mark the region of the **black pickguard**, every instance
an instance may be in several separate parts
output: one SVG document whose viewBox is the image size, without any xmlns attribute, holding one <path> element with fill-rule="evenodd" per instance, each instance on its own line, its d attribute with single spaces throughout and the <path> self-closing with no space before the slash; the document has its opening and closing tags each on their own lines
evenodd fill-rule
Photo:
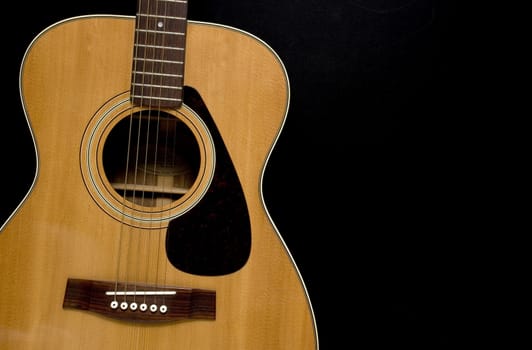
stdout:
<svg viewBox="0 0 532 350">
<path fill-rule="evenodd" d="M 251 248 L 251 227 L 248 209 L 242 187 L 235 168 L 221 136 L 214 121 L 200 95 L 194 88 L 184 86 L 184 102 L 200 116 L 207 126 L 212 136 L 216 153 L 216 162 L 213 180 L 207 192 L 198 204 L 181 216 L 172 220 L 169 224 L 166 239 L 166 247 L 168 259 L 177 269 L 191 274 L 212 276 L 229 274 L 238 270 L 244 266 L 249 256 Z"/>
</svg>

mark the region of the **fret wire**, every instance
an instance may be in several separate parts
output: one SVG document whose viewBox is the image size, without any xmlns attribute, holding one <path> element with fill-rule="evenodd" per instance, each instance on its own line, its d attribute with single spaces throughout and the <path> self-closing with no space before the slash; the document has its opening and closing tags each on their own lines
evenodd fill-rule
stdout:
<svg viewBox="0 0 532 350">
<path fill-rule="evenodd" d="M 152 59 L 140 57 L 134 57 L 134 60 L 137 61 L 155 62 L 160 63 L 164 63 L 177 64 L 181 65 L 185 63 L 182 61 L 174 61 L 164 60 Z"/>
<path fill-rule="evenodd" d="M 182 88 L 183 87 L 177 86 L 170 86 L 164 85 L 148 84 L 132 83 L 133 86 L 153 87 L 162 88 L 166 89 L 181 90 Z"/>
<path fill-rule="evenodd" d="M 142 71 L 133 71 L 134 74 L 143 75 L 143 74 L 159 76 L 172 77 L 181 78 L 184 76 L 181 74 L 161 73 L 156 72 Z"/>
<path fill-rule="evenodd" d="M 186 18 L 184 17 L 176 16 L 158 15 L 141 13 L 137 13 L 137 16 L 139 16 L 153 18 L 159 18 L 174 19 L 179 20 L 186 21 Z"/>
<path fill-rule="evenodd" d="M 158 96 L 150 96 L 138 95 L 132 94 L 131 97 L 135 98 L 139 98 L 147 100 L 152 99 L 158 100 L 177 101 L 182 101 L 182 99 L 178 98 L 169 98 Z"/>
<path fill-rule="evenodd" d="M 138 32 L 149 33 L 174 35 L 184 36 L 186 34 L 183 32 L 171 32 L 156 30 L 138 29 L 135 30 Z"/>
<path fill-rule="evenodd" d="M 135 44 L 135 46 L 140 47 L 145 47 L 149 48 L 162 49 L 166 50 L 166 49 L 182 51 L 184 50 L 184 48 L 178 47 L 170 47 L 157 45 L 139 44 Z"/>
</svg>

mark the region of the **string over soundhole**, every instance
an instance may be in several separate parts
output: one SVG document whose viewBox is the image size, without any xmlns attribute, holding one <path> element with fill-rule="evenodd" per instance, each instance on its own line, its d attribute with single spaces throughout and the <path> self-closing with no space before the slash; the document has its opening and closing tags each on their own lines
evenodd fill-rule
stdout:
<svg viewBox="0 0 532 350">
<path fill-rule="evenodd" d="M 124 119 L 114 127 L 105 143 L 103 158 L 105 172 L 112 186 L 120 196 L 137 205 L 152 207 L 167 205 L 180 198 L 190 189 L 197 175 L 199 166 L 199 156 L 197 144 L 192 133 L 179 119 L 160 111 L 144 110 Z"/>
</svg>

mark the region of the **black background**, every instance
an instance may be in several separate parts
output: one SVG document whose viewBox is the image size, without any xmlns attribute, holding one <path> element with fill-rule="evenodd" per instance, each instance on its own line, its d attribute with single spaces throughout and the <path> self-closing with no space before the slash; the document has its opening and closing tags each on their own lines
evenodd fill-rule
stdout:
<svg viewBox="0 0 532 350">
<path fill-rule="evenodd" d="M 504 191 L 512 191 L 512 185 L 499 186 L 495 174 L 500 165 L 486 165 L 486 159 L 501 158 L 501 134 L 484 134 L 486 110 L 497 110 L 496 102 L 486 96 L 478 99 L 478 63 L 469 54 L 476 38 L 459 26 L 462 7 L 452 2 L 432 0 L 281 0 L 189 0 L 189 19 L 230 25 L 259 36 L 277 52 L 285 64 L 291 84 L 291 99 L 287 122 L 267 166 L 264 185 L 266 203 L 305 280 L 316 315 L 321 349 L 354 348 L 456 348 L 466 342 L 491 341 L 501 337 L 501 331 L 484 329 L 499 308 L 497 300 L 485 297 L 500 283 L 486 282 L 486 276 L 500 276 L 506 249 L 493 242 L 508 232 L 507 222 L 493 206 L 502 204 L 495 199 Z M 135 15 L 135 0 L 67 1 L 32 2 L 30 17 L 14 18 L 8 29 L 9 55 L 5 56 L 3 86 L 8 109 L 2 120 L 2 183 L 9 184 L 6 200 L 2 204 L 2 217 L 7 217 L 31 180 L 33 150 L 21 108 L 18 87 L 18 71 L 25 49 L 42 29 L 67 17 L 90 14 Z M 15 4 L 23 13 L 27 5 Z"/>
</svg>

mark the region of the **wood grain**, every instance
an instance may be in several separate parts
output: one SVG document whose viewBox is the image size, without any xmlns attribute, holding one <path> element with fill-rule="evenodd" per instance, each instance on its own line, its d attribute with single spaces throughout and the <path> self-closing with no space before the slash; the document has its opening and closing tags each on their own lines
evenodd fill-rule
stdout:
<svg viewBox="0 0 532 350">
<path fill-rule="evenodd" d="M 99 280 L 115 280 L 118 260 L 123 254 L 120 232 L 127 229 L 131 240 L 147 231 L 154 244 L 144 254 L 152 256 L 164 249 L 164 230 L 125 227 L 98 207 L 87 191 L 80 173 L 80 143 L 88 121 L 107 100 L 129 89 L 134 18 L 117 16 L 88 16 L 65 20 L 46 29 L 32 43 L 24 59 L 21 74 L 21 94 L 38 156 L 37 176 L 28 196 L 0 233 L 0 348 L 5 350 L 40 349 L 90 349 L 285 350 L 311 350 L 319 347 L 311 304 L 296 266 L 269 216 L 262 197 L 261 180 L 267 159 L 283 126 L 289 104 L 289 87 L 287 75 L 278 57 L 267 45 L 248 33 L 209 23 L 189 22 L 184 85 L 193 86 L 203 97 L 224 139 L 241 181 L 248 206 L 252 230 L 252 246 L 250 258 L 242 269 L 229 275 L 208 277 L 183 273 L 172 267 L 162 253 L 148 263 L 159 269 L 155 278 L 179 287 L 212 290 L 216 292 L 216 320 L 198 320 L 160 325 L 132 324 L 110 319 L 80 310 L 62 309 L 67 278 Z M 126 278 L 133 280 L 138 277 L 131 265 Z"/>
</svg>

